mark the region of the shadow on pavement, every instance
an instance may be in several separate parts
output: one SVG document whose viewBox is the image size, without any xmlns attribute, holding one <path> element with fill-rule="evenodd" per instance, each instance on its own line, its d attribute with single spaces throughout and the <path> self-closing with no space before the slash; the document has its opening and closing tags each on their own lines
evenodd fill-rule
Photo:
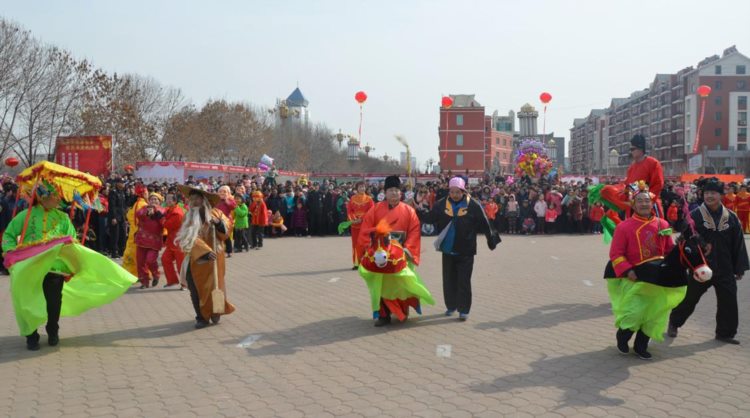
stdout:
<svg viewBox="0 0 750 418">
<path fill-rule="evenodd" d="M 529 309 L 527 312 L 510 318 L 504 321 L 499 321 L 485 322 L 477 324 L 476 328 L 481 330 L 496 329 L 503 331 L 513 328 L 522 329 L 549 328 L 565 322 L 569 322 L 592 319 L 606 316 L 611 314 L 610 303 L 604 303 L 599 305 L 579 304 L 575 303 L 573 304 L 553 304 Z"/>
<path fill-rule="evenodd" d="M 125 344 L 117 344 L 117 341 L 146 339 L 165 338 L 195 331 L 194 326 L 194 321 L 183 321 L 140 328 L 135 328 L 108 332 L 99 334 L 85 335 L 66 338 L 64 326 L 61 328 L 60 345 L 56 347 L 47 346 L 47 337 L 42 326 L 39 330 L 41 337 L 40 343 L 42 347 L 39 351 L 33 352 L 26 350 L 25 337 L 17 336 L 0 336 L 0 364 L 7 362 L 35 358 L 71 347 L 111 347 L 115 348 L 122 347 L 138 347 L 137 345 Z M 157 348 L 179 348 L 179 346 L 163 345 L 145 345 L 142 347 Z"/>
<path fill-rule="evenodd" d="M 531 371 L 497 378 L 491 382 L 477 384 L 470 387 L 473 392 L 488 393 L 507 392 L 512 390 L 533 387 L 555 387 L 563 392 L 560 407 L 569 406 L 615 406 L 623 404 L 624 400 L 605 396 L 601 393 L 627 380 L 630 375 L 629 368 L 633 366 L 647 367 L 655 362 L 690 356 L 702 351 L 722 346 L 712 339 L 698 344 L 667 348 L 660 345 L 653 345 L 650 350 L 654 356 L 653 361 L 643 361 L 632 355 L 621 355 L 614 346 L 602 350 L 552 358 L 544 357 L 529 364 Z"/>
<path fill-rule="evenodd" d="M 249 354 L 253 356 L 278 355 L 292 355 L 306 347 L 322 346 L 355 339 L 426 326 L 442 324 L 448 322 L 458 322 L 455 317 L 448 318 L 441 314 L 419 316 L 412 313 L 409 319 L 402 323 L 395 321 L 391 324 L 383 327 L 373 327 L 373 320 L 359 317 L 345 317 L 314 322 L 279 331 L 267 333 L 262 333 L 257 345 L 245 348 Z M 237 345 L 240 341 L 233 339 L 221 342 L 228 345 Z"/>
</svg>

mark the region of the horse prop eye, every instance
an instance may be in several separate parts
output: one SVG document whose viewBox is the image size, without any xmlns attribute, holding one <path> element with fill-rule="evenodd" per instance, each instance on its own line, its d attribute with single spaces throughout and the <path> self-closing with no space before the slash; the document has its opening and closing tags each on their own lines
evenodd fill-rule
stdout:
<svg viewBox="0 0 750 418">
<path fill-rule="evenodd" d="M 386 265 L 388 261 L 388 255 L 386 251 L 382 249 L 378 249 L 374 254 L 374 261 L 377 267 L 380 268 L 384 268 Z"/>
<path fill-rule="evenodd" d="M 684 252 L 687 254 L 692 254 L 692 249 L 688 246 L 687 245 L 684 249 Z"/>
</svg>

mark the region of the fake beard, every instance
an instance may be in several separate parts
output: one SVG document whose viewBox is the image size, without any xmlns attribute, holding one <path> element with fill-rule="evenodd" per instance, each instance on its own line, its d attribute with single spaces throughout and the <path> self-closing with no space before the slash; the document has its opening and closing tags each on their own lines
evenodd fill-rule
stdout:
<svg viewBox="0 0 750 418">
<path fill-rule="evenodd" d="M 203 220 L 201 216 L 201 210 L 206 208 L 196 207 L 191 207 L 186 215 L 179 231 L 175 239 L 175 243 L 180 247 L 185 254 L 189 254 L 199 234 L 203 224 Z"/>
</svg>

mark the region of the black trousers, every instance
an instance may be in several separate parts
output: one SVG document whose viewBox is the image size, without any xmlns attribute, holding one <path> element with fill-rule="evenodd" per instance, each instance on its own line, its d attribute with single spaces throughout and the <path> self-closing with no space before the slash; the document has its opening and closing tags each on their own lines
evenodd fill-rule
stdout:
<svg viewBox="0 0 750 418">
<path fill-rule="evenodd" d="M 263 247 L 263 233 L 264 227 L 257 225 L 251 225 L 250 230 L 250 245 L 252 248 L 259 247 Z"/>
<path fill-rule="evenodd" d="M 113 257 L 123 256 L 122 255 L 124 251 L 124 247 L 127 237 L 125 231 L 125 226 L 123 222 L 118 221 L 117 225 L 111 225 L 111 219 L 108 219 L 109 224 L 108 227 L 109 233 L 109 237 L 110 255 Z"/>
<path fill-rule="evenodd" d="M 208 319 L 204 319 L 201 315 L 200 304 L 200 300 L 197 289 L 193 280 L 191 271 L 190 271 L 189 266 L 186 275 L 186 280 L 190 294 L 191 301 L 196 314 L 195 321 L 208 321 Z"/>
<path fill-rule="evenodd" d="M 225 241 L 225 250 L 227 254 L 232 254 L 233 252 L 233 243 L 231 239 L 229 238 L 228 237 Z"/>
<path fill-rule="evenodd" d="M 682 302 L 673 310 L 670 316 L 670 323 L 677 327 L 681 327 L 687 320 L 694 311 L 697 304 L 702 296 L 713 285 L 717 300 L 716 324 L 715 335 L 722 338 L 732 338 L 737 334 L 738 323 L 737 283 L 735 277 L 715 277 L 711 280 L 705 283 L 700 283 L 692 279 L 688 281 L 688 286 L 686 295 Z"/>
<path fill-rule="evenodd" d="M 646 334 L 639 330 L 636 335 L 634 343 L 634 350 L 641 353 L 647 350 L 650 338 Z M 628 342 L 634 333 L 633 331 L 625 329 L 618 329 L 616 336 L 618 341 Z"/>
<path fill-rule="evenodd" d="M 248 228 L 241 229 L 235 228 L 234 231 L 234 244 L 237 251 L 245 250 L 249 249 L 249 243 L 248 232 L 249 232 Z"/>
<path fill-rule="evenodd" d="M 471 277 L 473 270 L 474 256 L 464 256 L 443 254 L 442 258 L 443 280 L 443 290 L 445 303 L 448 310 L 456 310 L 460 313 L 468 314 L 470 310 L 472 301 L 471 281 Z"/>
<path fill-rule="evenodd" d="M 48 320 L 47 319 L 46 330 L 48 335 L 57 335 L 59 328 L 59 322 L 61 310 L 62 296 L 62 291 L 64 283 L 64 277 L 61 275 L 53 273 L 48 273 L 43 280 L 43 293 L 45 297 Z M 36 330 L 28 337 L 36 338 L 38 342 L 38 334 Z"/>
</svg>

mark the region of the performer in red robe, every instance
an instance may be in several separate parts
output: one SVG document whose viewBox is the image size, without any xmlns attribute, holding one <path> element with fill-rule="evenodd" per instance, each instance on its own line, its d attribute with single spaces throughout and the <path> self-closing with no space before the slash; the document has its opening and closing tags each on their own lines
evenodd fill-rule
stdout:
<svg viewBox="0 0 750 418">
<path fill-rule="evenodd" d="M 646 139 L 643 135 L 637 134 L 631 140 L 630 154 L 633 159 L 632 163 L 628 169 L 625 182 L 626 186 L 643 180 L 648 186 L 650 192 L 655 195 L 655 201 L 656 215 L 660 218 L 665 218 L 660 196 L 664 183 L 663 170 L 661 164 L 656 158 L 646 155 Z"/>
<path fill-rule="evenodd" d="M 414 209 L 401 201 L 400 180 L 398 176 L 388 176 L 385 182 L 386 199 L 374 205 L 365 215 L 361 224 L 362 233 L 359 234 L 358 243 L 360 253 L 364 254 L 371 241 L 370 234 L 364 231 L 373 230 L 381 219 L 385 219 L 391 227 L 391 236 L 399 237 L 408 259 L 413 265 L 419 265 L 421 248 L 421 229 L 420 222 Z M 419 314 L 420 309 L 419 301 L 416 297 L 412 296 L 404 299 L 388 300 L 388 307 L 381 298 L 380 311 L 375 326 L 382 326 L 391 322 L 392 309 L 399 309 L 402 311 L 396 314 L 400 317 L 407 315 L 410 306 L 416 309 Z"/>
<path fill-rule="evenodd" d="M 149 288 L 149 271 L 152 279 L 151 286 L 157 286 L 160 275 L 157 261 L 159 252 L 162 246 L 163 228 L 163 212 L 160 206 L 163 200 L 162 196 L 157 193 L 150 193 L 148 200 L 148 205 L 137 211 L 135 215 L 139 228 L 135 235 L 136 253 L 138 276 L 141 283 L 141 289 Z"/>
<path fill-rule="evenodd" d="M 669 312 L 681 302 L 685 295 L 686 287 L 668 288 L 653 284 L 655 277 L 638 277 L 645 274 L 643 269 L 636 275 L 637 267 L 652 261 L 661 260 L 671 251 L 674 246 L 668 222 L 664 219 L 652 216 L 652 209 L 655 198 L 649 191 L 644 182 L 638 182 L 638 189 L 634 191 L 631 200 L 634 210 L 634 215 L 617 225 L 610 249 L 610 262 L 615 274 L 611 276 L 605 271 L 608 289 L 617 328 L 617 347 L 624 355 L 629 352 L 628 342 L 635 332 L 634 352 L 642 359 L 651 359 L 651 354 L 647 351 L 650 338 L 661 341 L 666 330 Z"/>
<path fill-rule="evenodd" d="M 736 212 L 737 195 L 735 193 L 735 189 L 733 185 L 729 185 L 726 193 L 722 197 L 722 204 L 728 209 Z"/>
<path fill-rule="evenodd" d="M 179 271 L 185 256 L 175 241 L 178 232 L 182 224 L 184 217 L 184 210 L 178 205 L 174 194 L 170 193 L 166 198 L 167 207 L 164 217 L 164 228 L 167 232 L 165 249 L 161 257 L 162 264 L 167 282 L 164 287 L 170 287 L 179 284 Z"/>
<path fill-rule="evenodd" d="M 741 223 L 743 232 L 746 234 L 750 233 L 750 193 L 746 190 L 749 188 L 745 185 L 740 185 L 740 191 L 737 195 L 735 201 L 735 209 L 733 209 L 736 213 Z"/>
<path fill-rule="evenodd" d="M 357 194 L 353 196 L 347 204 L 347 212 L 348 220 L 352 222 L 351 227 L 352 253 L 353 270 L 358 269 L 359 263 L 362 253 L 358 252 L 358 245 L 357 245 L 363 217 L 374 205 L 373 199 L 366 193 L 366 186 L 364 182 L 358 182 L 356 185 Z"/>
</svg>

